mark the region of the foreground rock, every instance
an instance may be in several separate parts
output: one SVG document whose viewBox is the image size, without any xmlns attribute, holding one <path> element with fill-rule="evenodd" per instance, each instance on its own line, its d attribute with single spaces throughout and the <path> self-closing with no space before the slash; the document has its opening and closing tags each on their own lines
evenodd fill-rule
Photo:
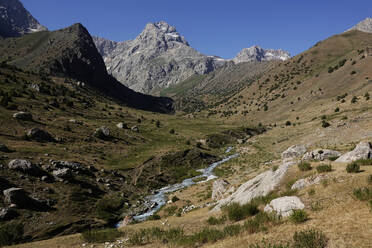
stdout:
<svg viewBox="0 0 372 248">
<path fill-rule="evenodd" d="M 361 159 L 367 159 L 372 158 L 372 145 L 368 142 L 360 142 L 355 148 L 354 150 L 347 153 L 338 158 L 335 162 L 341 162 L 346 163 L 354 161 Z"/>
<path fill-rule="evenodd" d="M 322 180 L 326 179 L 329 177 L 326 175 L 321 175 L 317 176 L 311 176 L 304 179 L 300 179 L 295 182 L 292 186 L 291 189 L 294 190 L 299 190 L 306 187 L 316 184 L 320 184 Z"/>
<path fill-rule="evenodd" d="M 305 153 L 303 157 L 302 156 L 302 160 L 318 160 L 322 161 L 326 159 L 328 159 L 332 157 L 337 157 L 341 156 L 341 153 L 337 151 L 325 149 L 317 149 L 310 152 Z"/>
<path fill-rule="evenodd" d="M 304 145 L 294 145 L 290 147 L 285 151 L 281 154 L 282 159 L 290 159 L 302 156 L 306 151 L 306 149 Z"/>
<path fill-rule="evenodd" d="M 30 161 L 21 159 L 14 159 L 9 162 L 8 167 L 10 170 L 14 170 L 27 174 L 37 176 L 39 176 L 43 174 L 43 171 L 37 166 L 31 163 Z"/>
<path fill-rule="evenodd" d="M 110 129 L 107 127 L 103 126 L 101 127 L 96 129 L 94 133 L 94 136 L 98 138 L 109 138 L 110 136 Z"/>
<path fill-rule="evenodd" d="M 52 172 L 53 176 L 55 176 L 57 178 L 64 179 L 68 179 L 72 178 L 72 173 L 70 169 L 68 168 L 62 168 L 64 169 L 59 169 L 55 170 Z"/>
<path fill-rule="evenodd" d="M 212 194 L 212 199 L 215 200 L 219 200 L 221 199 L 228 194 L 234 192 L 234 187 L 230 185 L 230 183 L 225 180 L 221 179 L 214 181 L 213 185 Z"/>
<path fill-rule="evenodd" d="M 11 220 L 18 216 L 18 214 L 15 210 L 8 208 L 2 208 L 0 211 L 0 221 L 6 221 Z"/>
<path fill-rule="evenodd" d="M 125 123 L 121 122 L 116 125 L 119 129 L 128 129 L 127 125 Z"/>
<path fill-rule="evenodd" d="M 265 196 L 276 188 L 279 184 L 283 177 L 291 166 L 296 163 L 292 161 L 287 161 L 282 163 L 276 171 L 269 170 L 260 174 L 254 178 L 248 181 L 242 185 L 230 196 L 224 199 L 220 200 L 216 206 L 213 210 L 219 210 L 222 206 L 227 205 L 233 202 L 238 202 L 236 203 L 243 204 L 248 203 L 254 198 L 260 196 Z"/>
<path fill-rule="evenodd" d="M 14 114 L 13 113 L 13 118 L 15 118 L 21 120 L 31 121 L 33 118 L 31 113 L 25 112 L 18 112 Z"/>
<path fill-rule="evenodd" d="M 48 201 L 45 201 L 29 197 L 27 193 L 21 188 L 17 188 L 13 187 L 14 188 L 10 188 L 3 191 L 4 197 L 4 201 L 9 204 L 18 207 L 16 208 L 21 208 L 34 210 L 41 211 L 46 210 L 50 208 L 47 204 Z"/>
<path fill-rule="evenodd" d="M 267 212 L 271 212 L 275 211 L 276 212 L 278 216 L 286 217 L 290 216 L 293 212 L 293 210 L 303 209 L 306 207 L 305 206 L 298 197 L 294 196 L 287 196 L 279 198 L 273 200 L 267 205 L 265 206 L 264 211 Z"/>
<path fill-rule="evenodd" d="M 44 130 L 37 128 L 33 128 L 27 131 L 27 137 L 32 140 L 35 140 L 39 142 L 53 142 L 54 140 L 53 136 L 51 134 Z"/>
</svg>

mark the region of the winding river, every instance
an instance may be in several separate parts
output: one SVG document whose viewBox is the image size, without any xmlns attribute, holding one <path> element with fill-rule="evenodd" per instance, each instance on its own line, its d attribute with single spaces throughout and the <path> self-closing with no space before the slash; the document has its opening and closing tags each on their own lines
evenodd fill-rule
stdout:
<svg viewBox="0 0 372 248">
<path fill-rule="evenodd" d="M 209 181 L 218 177 L 214 175 L 213 170 L 220 165 L 234 158 L 238 157 L 239 154 L 235 153 L 237 154 L 230 155 L 219 161 L 212 163 L 208 168 L 197 170 L 203 174 L 196 176 L 192 178 L 185 179 L 182 183 L 175 184 L 167 186 L 158 190 L 156 194 L 150 195 L 145 198 L 148 206 L 148 210 L 141 214 L 133 217 L 134 220 L 139 221 L 143 221 L 157 212 L 160 208 L 166 204 L 167 198 L 167 194 L 183 189 L 192 185 L 196 184 L 195 180 L 202 178 L 207 178 L 196 183 L 201 183 Z M 225 153 L 229 153 L 232 151 L 233 147 L 228 147 Z"/>
</svg>

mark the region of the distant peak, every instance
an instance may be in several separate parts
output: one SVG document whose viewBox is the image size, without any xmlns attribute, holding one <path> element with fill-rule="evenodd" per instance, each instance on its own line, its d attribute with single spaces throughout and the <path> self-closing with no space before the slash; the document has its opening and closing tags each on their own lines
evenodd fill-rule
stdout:
<svg viewBox="0 0 372 248">
<path fill-rule="evenodd" d="M 148 23 L 145 28 L 142 32 L 137 38 L 137 39 L 146 40 L 158 38 L 161 38 L 168 42 L 179 42 L 188 45 L 188 44 L 185 38 L 178 33 L 175 27 L 171 25 L 164 21 L 160 21 L 158 22 L 152 23 Z"/>
<path fill-rule="evenodd" d="M 369 17 L 365 19 L 360 22 L 351 28 L 346 31 L 357 30 L 364 32 L 371 33 L 372 33 L 372 18 L 369 18 Z"/>
<path fill-rule="evenodd" d="M 276 60 L 284 61 L 290 58 L 290 53 L 281 49 L 264 49 L 257 45 L 255 45 L 248 48 L 243 48 L 233 60 L 235 63 L 250 62 L 258 62 Z"/>
</svg>

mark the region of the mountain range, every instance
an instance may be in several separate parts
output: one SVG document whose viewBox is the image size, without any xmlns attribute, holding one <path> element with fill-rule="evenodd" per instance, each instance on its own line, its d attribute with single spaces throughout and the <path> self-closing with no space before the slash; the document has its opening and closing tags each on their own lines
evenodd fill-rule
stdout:
<svg viewBox="0 0 372 248">
<path fill-rule="evenodd" d="M 266 50 L 257 46 L 244 49 L 239 53 L 237 57 L 231 60 L 218 57 L 205 55 L 192 48 L 184 37 L 180 35 L 176 28 L 163 21 L 155 23 L 148 23 L 143 31 L 133 40 L 121 42 L 116 42 L 98 37 L 93 37 L 97 47 L 104 59 L 108 72 L 125 85 L 136 91 L 147 93 L 154 93 L 158 91 L 180 83 L 193 75 L 204 75 L 209 73 L 232 61 L 237 64 L 243 62 L 257 62 L 273 60 L 285 60 L 291 57 L 289 53 L 281 50 Z"/>
</svg>

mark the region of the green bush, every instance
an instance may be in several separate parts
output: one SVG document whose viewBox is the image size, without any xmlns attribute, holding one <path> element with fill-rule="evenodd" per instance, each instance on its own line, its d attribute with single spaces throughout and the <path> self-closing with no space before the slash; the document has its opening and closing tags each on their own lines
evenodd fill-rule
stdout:
<svg viewBox="0 0 372 248">
<path fill-rule="evenodd" d="M 328 239 L 322 232 L 315 229 L 308 229 L 310 230 L 297 231 L 299 232 L 296 231 L 293 237 L 293 248 L 323 248 L 327 247 L 328 241 Z"/>
<path fill-rule="evenodd" d="M 169 133 L 171 134 L 175 134 L 175 130 L 174 129 L 170 129 Z"/>
<path fill-rule="evenodd" d="M 293 210 L 293 213 L 289 216 L 291 217 L 289 217 L 292 222 L 296 224 L 306 222 L 304 221 L 308 220 L 308 216 L 306 212 L 303 210 L 297 209 L 299 210 Z"/>
<path fill-rule="evenodd" d="M 372 184 L 372 174 L 371 174 L 367 176 L 367 182 L 368 184 Z"/>
<path fill-rule="evenodd" d="M 251 219 L 247 220 L 244 224 L 243 227 L 248 233 L 253 234 L 251 233 L 256 233 L 260 231 L 261 226 L 260 222 L 255 219 Z"/>
<path fill-rule="evenodd" d="M 329 172 L 332 171 L 332 167 L 331 164 L 322 164 L 316 167 L 317 172 L 321 173 L 325 172 Z"/>
<path fill-rule="evenodd" d="M 6 224 L 1 226 L 0 227 L 0 246 L 13 245 L 21 242 L 22 241 L 23 231 L 23 225 L 21 224 Z"/>
<path fill-rule="evenodd" d="M 166 208 L 165 207 L 164 211 L 167 216 L 174 216 L 178 208 L 177 206 L 171 206 Z"/>
<path fill-rule="evenodd" d="M 365 166 L 372 165 L 372 159 L 360 159 L 356 161 L 355 162 L 361 166 Z"/>
<path fill-rule="evenodd" d="M 253 216 L 257 214 L 259 211 L 256 204 L 246 203 L 248 204 L 241 205 L 238 203 L 233 203 L 229 205 L 224 207 L 223 210 L 227 212 L 227 217 L 228 215 L 229 220 L 234 221 L 239 221 L 244 219 L 249 216 Z"/>
<path fill-rule="evenodd" d="M 116 240 L 117 238 L 122 236 L 124 234 L 117 229 L 103 229 L 101 230 L 88 230 L 82 233 L 83 240 L 86 242 L 91 243 L 98 243 L 111 242 Z"/>
<path fill-rule="evenodd" d="M 360 171 L 360 167 L 358 163 L 357 162 L 353 162 L 349 164 L 346 167 L 347 174 L 348 173 L 358 173 Z"/>
<path fill-rule="evenodd" d="M 333 161 L 337 160 L 339 157 L 340 156 L 331 156 L 333 157 L 329 157 L 328 160 Z"/>
<path fill-rule="evenodd" d="M 354 189 L 353 193 L 356 198 L 361 201 L 365 201 L 372 200 L 372 189 L 371 189 L 367 187 L 363 187 L 365 188 L 360 188 Z"/>
<path fill-rule="evenodd" d="M 219 218 L 215 218 L 217 217 L 212 216 L 208 218 L 207 223 L 210 225 L 218 225 L 223 224 L 225 223 L 227 218 L 226 217 L 225 215 L 224 215 Z"/>
<path fill-rule="evenodd" d="M 161 218 L 161 216 L 157 214 L 155 214 L 151 215 L 148 219 L 149 220 L 160 220 Z"/>
<path fill-rule="evenodd" d="M 311 163 L 306 162 L 302 162 L 298 164 L 298 169 L 299 167 L 300 171 L 308 171 L 312 169 L 311 165 L 309 164 Z"/>
<path fill-rule="evenodd" d="M 328 121 L 323 120 L 322 122 L 322 126 L 323 128 L 327 128 L 327 127 L 331 126 L 330 123 L 326 122 Z"/>
<path fill-rule="evenodd" d="M 239 234 L 242 230 L 242 226 L 238 224 L 236 225 L 229 225 L 224 227 L 223 231 L 225 236 L 235 236 Z"/>
</svg>

